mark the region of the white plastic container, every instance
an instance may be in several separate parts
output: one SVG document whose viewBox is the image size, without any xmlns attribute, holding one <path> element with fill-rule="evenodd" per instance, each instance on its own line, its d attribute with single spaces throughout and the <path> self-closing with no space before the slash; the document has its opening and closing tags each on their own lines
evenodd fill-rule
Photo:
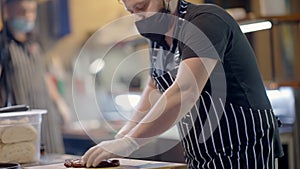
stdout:
<svg viewBox="0 0 300 169">
<path fill-rule="evenodd" d="M 29 163 L 38 162 L 40 158 L 40 143 L 42 115 L 48 112 L 45 110 L 33 110 L 29 111 L 23 112 L 18 112 L 0 113 L 0 163 L 14 162 L 17 163 Z"/>
</svg>

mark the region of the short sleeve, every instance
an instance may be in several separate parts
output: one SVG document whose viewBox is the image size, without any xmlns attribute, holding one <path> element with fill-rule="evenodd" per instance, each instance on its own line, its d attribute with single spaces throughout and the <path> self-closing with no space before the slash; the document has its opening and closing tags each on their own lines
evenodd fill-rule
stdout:
<svg viewBox="0 0 300 169">
<path fill-rule="evenodd" d="M 230 37 L 230 28 L 221 18 L 216 15 L 209 13 L 202 13 L 189 20 L 184 22 L 179 38 L 179 48 L 181 52 L 182 58 L 183 60 L 188 58 L 195 57 L 205 57 L 217 59 L 222 61 L 224 57 L 224 54 L 229 43 Z"/>
</svg>

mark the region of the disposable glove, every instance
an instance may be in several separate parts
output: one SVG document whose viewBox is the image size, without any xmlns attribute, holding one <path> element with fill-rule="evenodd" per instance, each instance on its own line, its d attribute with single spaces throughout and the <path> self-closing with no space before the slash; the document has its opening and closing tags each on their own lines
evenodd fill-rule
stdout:
<svg viewBox="0 0 300 169">
<path fill-rule="evenodd" d="M 119 131 L 115 136 L 115 139 L 118 139 L 123 137 L 129 133 L 138 123 L 132 121 L 128 121 Z"/>
<path fill-rule="evenodd" d="M 95 146 L 91 148 L 84 154 L 82 158 L 83 162 L 86 166 L 86 167 L 97 166 L 102 160 L 106 160 L 111 158 L 126 157 L 127 157 L 140 147 L 140 146 L 133 138 L 125 136 L 125 137 L 113 140 L 105 141 L 102 142 Z"/>
</svg>

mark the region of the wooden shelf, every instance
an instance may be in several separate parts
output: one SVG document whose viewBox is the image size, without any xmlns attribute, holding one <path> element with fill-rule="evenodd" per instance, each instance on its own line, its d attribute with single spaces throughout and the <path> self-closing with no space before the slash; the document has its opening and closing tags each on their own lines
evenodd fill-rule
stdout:
<svg viewBox="0 0 300 169">
<path fill-rule="evenodd" d="M 287 22 L 300 22 L 300 14 L 290 14 L 292 15 L 277 16 L 273 16 L 261 17 L 263 16 L 256 18 L 258 19 L 262 19 L 269 20 L 276 24 L 276 23 Z"/>
</svg>

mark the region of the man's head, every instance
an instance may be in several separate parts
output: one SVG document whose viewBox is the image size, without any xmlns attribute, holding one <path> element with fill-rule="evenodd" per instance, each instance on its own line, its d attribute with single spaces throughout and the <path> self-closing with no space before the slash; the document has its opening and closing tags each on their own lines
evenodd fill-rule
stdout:
<svg viewBox="0 0 300 169">
<path fill-rule="evenodd" d="M 178 0 L 122 0 L 123 3 L 127 11 L 128 11 L 133 14 L 137 14 L 140 18 L 137 18 L 137 20 L 142 19 L 149 17 L 150 16 L 143 16 L 148 14 L 150 15 L 154 12 L 158 12 L 163 9 L 167 9 L 168 10 L 173 14 L 175 13 L 177 8 Z"/>
<path fill-rule="evenodd" d="M 5 4 L 5 17 L 6 21 L 11 29 L 13 29 L 13 31 L 27 33 L 31 31 L 34 27 L 36 19 L 37 7 L 37 2 L 33 0 L 7 0 Z"/>
<path fill-rule="evenodd" d="M 176 17 L 173 16 L 177 14 L 178 0 L 122 0 L 127 11 L 134 15 L 136 28 L 140 34 L 146 38 L 159 43 L 164 43 L 166 38 L 173 34 L 175 23 Z"/>
</svg>

